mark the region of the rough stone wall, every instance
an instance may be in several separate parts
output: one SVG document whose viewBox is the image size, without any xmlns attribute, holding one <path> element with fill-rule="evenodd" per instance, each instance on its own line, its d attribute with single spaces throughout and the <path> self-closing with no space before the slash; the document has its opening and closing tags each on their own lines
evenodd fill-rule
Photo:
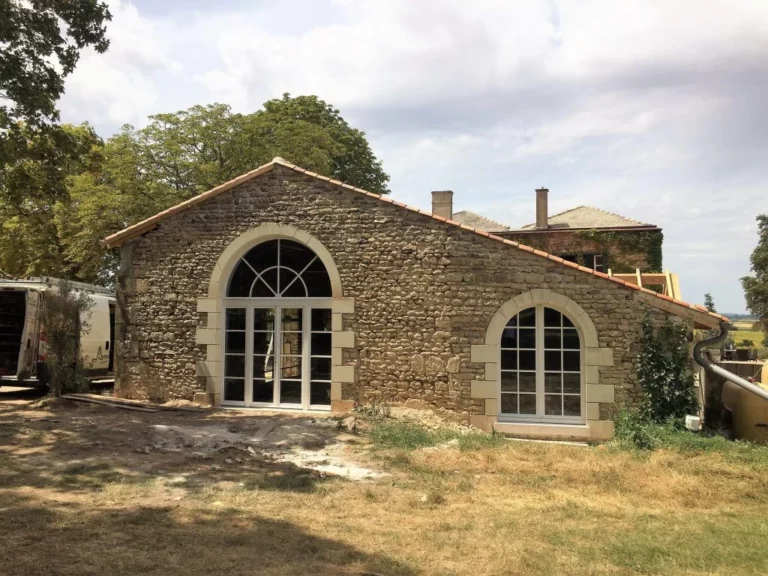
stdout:
<svg viewBox="0 0 768 576">
<path fill-rule="evenodd" d="M 609 267 L 616 273 L 633 272 L 638 268 L 645 272 L 661 271 L 661 261 L 656 262 L 645 243 L 639 238 L 638 234 L 647 235 L 658 235 L 658 241 L 661 242 L 662 234 L 661 230 L 639 232 L 630 230 L 625 232 L 617 231 L 611 231 L 613 238 L 599 232 L 592 234 L 596 239 L 591 238 L 585 231 L 553 231 L 530 233 L 503 232 L 498 235 L 542 250 L 560 256 L 564 255 L 584 253 L 592 253 L 603 254 Z M 638 235 L 638 242 L 633 246 L 632 238 Z M 616 239 L 620 235 L 626 239 L 622 242 Z"/>
<path fill-rule="evenodd" d="M 484 364 L 470 363 L 470 345 L 483 343 L 490 319 L 507 300 L 531 288 L 548 288 L 575 300 L 589 314 L 597 330 L 600 346 L 614 348 L 614 366 L 600 368 L 601 383 L 616 385 L 617 401 L 638 397 L 636 369 L 643 307 L 635 291 L 422 215 L 277 166 L 270 172 L 161 222 L 159 226 L 123 247 L 123 271 L 118 285 L 121 341 L 117 349 L 118 394 L 155 399 L 190 398 L 204 387 L 195 374 L 195 361 L 204 359 L 204 351 L 194 343 L 196 328 L 205 326 L 206 316 L 197 313 L 196 298 L 206 297 L 213 266 L 226 246 L 240 234 L 263 223 L 272 222 L 294 226 L 314 236 L 329 250 L 340 272 L 345 296 L 355 298 L 354 314 L 344 316 L 345 330 L 355 331 L 355 348 L 344 352 L 343 363 L 357 366 L 357 383 L 343 385 L 343 398 L 364 401 L 376 395 L 397 403 L 411 400 L 468 414 L 483 414 L 482 401 L 470 399 L 470 381 L 484 378 Z"/>
</svg>

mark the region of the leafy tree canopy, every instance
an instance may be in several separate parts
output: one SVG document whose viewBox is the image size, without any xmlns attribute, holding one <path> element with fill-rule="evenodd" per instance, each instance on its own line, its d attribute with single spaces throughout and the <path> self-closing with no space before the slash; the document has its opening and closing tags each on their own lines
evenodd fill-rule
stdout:
<svg viewBox="0 0 768 576">
<path fill-rule="evenodd" d="M 111 16 L 106 4 L 97 0 L 0 0 L 0 94 L 12 104 L 0 106 L 0 118 L 4 122 L 2 127 L 7 128 L 10 123 L 22 120 L 27 124 L 32 125 L 59 120 L 55 105 L 64 91 L 64 78 L 73 71 L 78 61 L 81 49 L 90 45 L 99 53 L 105 52 L 109 44 L 105 36 L 105 21 L 110 20 Z"/>
<path fill-rule="evenodd" d="M 6 173 L 12 185 L 5 195 L 0 196 L 0 270 L 12 276 L 46 275 L 66 277 L 78 277 L 79 264 L 68 257 L 63 240 L 56 225 L 56 215 L 61 206 L 69 205 L 69 195 L 66 183 L 68 178 L 85 173 L 97 173 L 101 168 L 104 143 L 88 124 L 77 127 L 66 125 L 55 131 L 38 131 L 22 125 L 20 133 L 28 141 L 30 149 L 37 151 L 35 157 L 19 159 L 12 165 L 7 167 Z M 59 148 L 59 134 L 70 144 L 63 148 Z M 52 182 L 58 183 L 59 188 L 54 195 L 50 193 Z"/>
<path fill-rule="evenodd" d="M 0 0 L 0 195 L 6 211 L 15 205 L 18 214 L 24 212 L 24 203 L 45 198 L 52 202 L 64 194 L 64 179 L 72 168 L 66 164 L 80 156 L 79 140 L 56 124 L 59 118 L 56 103 L 64 91 L 64 79 L 74 70 L 82 50 L 89 46 L 102 53 L 108 48 L 105 25 L 111 16 L 105 3 L 94 0 Z"/>
<path fill-rule="evenodd" d="M 716 312 L 716 310 L 713 298 L 710 293 L 706 293 L 704 299 L 704 305 L 706 309 L 710 312 Z"/>
<path fill-rule="evenodd" d="M 755 276 L 742 277 L 741 281 L 745 294 L 747 308 L 759 318 L 757 324 L 764 332 L 768 333 L 768 215 L 759 215 L 757 219 L 758 223 L 758 243 L 751 256 L 751 269 Z"/>
<path fill-rule="evenodd" d="M 185 111 L 151 116 L 147 126 L 138 130 L 128 125 L 104 143 L 89 126 L 63 126 L 61 131 L 73 145 L 59 149 L 56 139 L 37 133 L 24 134 L 29 146 L 40 151 L 38 159 L 21 159 L 7 169 L 14 190 L 0 197 L 0 269 L 15 276 L 39 274 L 92 282 L 111 283 L 118 264 L 117 251 L 105 251 L 100 241 L 108 235 L 266 163 L 277 155 L 308 169 L 374 191 L 386 193 L 388 177 L 370 149 L 363 132 L 348 126 L 338 111 L 313 95 L 291 98 L 288 94 L 266 103 L 263 109 L 251 114 L 236 114 L 225 104 L 195 106 Z M 54 170 L 62 183 L 55 195 L 46 193 L 50 188 L 49 170 Z M 56 162 L 49 165 L 44 159 L 56 156 Z"/>
</svg>

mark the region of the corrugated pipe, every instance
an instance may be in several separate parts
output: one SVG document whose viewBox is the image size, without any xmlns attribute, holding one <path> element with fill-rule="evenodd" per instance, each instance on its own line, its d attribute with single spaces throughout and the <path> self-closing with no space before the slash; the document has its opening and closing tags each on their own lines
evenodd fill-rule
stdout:
<svg viewBox="0 0 768 576">
<path fill-rule="evenodd" d="M 708 339 L 703 340 L 699 342 L 694 346 L 693 355 L 694 361 L 709 372 L 717 375 L 768 401 L 768 391 L 736 375 L 731 372 L 711 363 L 703 354 L 703 349 L 717 344 L 727 339 L 731 326 L 728 322 L 720 322 L 720 334 Z"/>
</svg>

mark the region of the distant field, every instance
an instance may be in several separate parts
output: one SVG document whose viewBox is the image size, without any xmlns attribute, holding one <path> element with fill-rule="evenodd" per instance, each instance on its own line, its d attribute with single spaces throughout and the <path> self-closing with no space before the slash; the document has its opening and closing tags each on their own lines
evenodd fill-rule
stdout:
<svg viewBox="0 0 768 576">
<path fill-rule="evenodd" d="M 765 337 L 765 335 L 760 331 L 753 330 L 753 323 L 746 321 L 741 321 L 733 323 L 735 329 L 732 333 L 736 347 L 743 345 L 744 340 L 751 340 L 754 346 L 760 348 Z"/>
</svg>

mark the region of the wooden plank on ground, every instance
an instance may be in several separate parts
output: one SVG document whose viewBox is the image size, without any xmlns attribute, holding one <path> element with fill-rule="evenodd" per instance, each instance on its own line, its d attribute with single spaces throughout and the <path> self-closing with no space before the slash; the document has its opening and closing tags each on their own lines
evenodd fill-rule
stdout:
<svg viewBox="0 0 768 576">
<path fill-rule="evenodd" d="M 105 400 L 88 397 L 90 395 L 67 394 L 62 396 L 62 398 L 75 401 L 97 404 L 121 409 L 151 413 L 156 413 L 160 409 L 142 406 L 131 405 L 108 401 L 104 396 Z"/>
<path fill-rule="evenodd" d="M 204 408 L 189 406 L 171 406 L 144 401 L 106 396 L 84 393 L 75 394 L 75 396 L 88 398 L 118 404 L 137 406 L 159 410 L 186 411 L 193 412 L 206 412 Z"/>
</svg>

